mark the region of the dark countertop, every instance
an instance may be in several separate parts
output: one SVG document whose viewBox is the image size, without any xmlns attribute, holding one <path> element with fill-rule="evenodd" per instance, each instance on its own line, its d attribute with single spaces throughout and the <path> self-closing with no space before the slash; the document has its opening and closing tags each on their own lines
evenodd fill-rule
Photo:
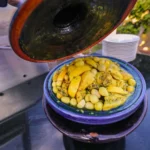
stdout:
<svg viewBox="0 0 150 150">
<path fill-rule="evenodd" d="M 83 144 L 79 142 L 74 141 L 66 137 L 63 137 L 61 133 L 54 128 L 49 122 L 46 117 L 43 110 L 41 100 L 31 108 L 26 110 L 26 111 L 16 115 L 16 116 L 9 118 L 4 122 L 0 124 L 0 150 L 94 150 L 100 149 L 107 150 L 115 150 L 113 149 L 120 150 L 150 150 L 150 129 L 149 131 L 150 123 L 150 112 L 149 109 L 144 120 L 138 128 L 128 136 L 126 138 L 114 143 L 105 144 L 99 145 L 95 145 Z M 148 100 L 150 100 L 150 57 L 145 55 L 137 55 L 136 61 L 130 62 L 139 69 L 145 78 L 147 85 L 147 92 Z M 34 92 L 34 95 L 28 94 L 32 100 L 35 94 L 39 93 L 40 96 L 42 90 L 42 86 L 38 86 L 38 92 Z M 45 75 L 40 75 L 36 81 L 36 85 L 39 83 L 42 83 Z M 64 142 L 68 147 L 72 147 L 69 149 L 64 147 Z M 21 89 L 26 93 L 28 93 L 27 89 Z M 28 99 L 28 95 L 24 94 L 25 98 Z M 26 86 L 22 84 L 20 88 Z M 36 86 L 35 86 L 35 90 L 36 91 Z M 9 91 L 7 94 L 9 95 Z M 33 81 L 34 84 L 34 78 Z"/>
<path fill-rule="evenodd" d="M 34 105 L 40 100 L 41 100 L 43 93 L 43 89 L 42 91 L 43 86 L 43 82 L 47 74 L 47 73 L 44 74 L 39 76 L 25 82 L 7 90 L 4 90 L 6 91 L 0 93 L 0 99 L 1 103 L 0 106 L 0 124 L 1 124 L 7 120 L 11 117 L 24 111 L 30 107 Z"/>
</svg>

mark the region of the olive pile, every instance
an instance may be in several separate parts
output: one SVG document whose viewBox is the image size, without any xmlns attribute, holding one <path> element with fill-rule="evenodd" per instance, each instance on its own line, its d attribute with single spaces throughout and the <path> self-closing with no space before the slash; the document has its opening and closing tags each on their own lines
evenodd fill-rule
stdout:
<svg viewBox="0 0 150 150">
<path fill-rule="evenodd" d="M 119 106 L 123 105 L 129 96 L 133 93 L 135 89 L 136 83 L 132 75 L 120 68 L 119 64 L 110 60 L 105 58 L 93 57 L 86 57 L 84 58 L 78 58 L 72 61 L 69 65 L 65 65 L 63 66 L 53 74 L 52 83 L 53 92 L 57 95 L 55 96 L 64 103 L 81 109 L 84 109 L 100 111 L 105 111 L 110 110 Z"/>
</svg>

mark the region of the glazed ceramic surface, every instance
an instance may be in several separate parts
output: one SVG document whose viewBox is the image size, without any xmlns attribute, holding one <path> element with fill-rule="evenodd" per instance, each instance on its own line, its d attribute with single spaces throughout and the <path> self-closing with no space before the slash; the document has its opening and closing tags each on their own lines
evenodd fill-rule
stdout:
<svg viewBox="0 0 150 150">
<path fill-rule="evenodd" d="M 134 76 L 135 79 L 137 83 L 134 93 L 128 98 L 125 104 L 115 109 L 108 111 L 102 112 L 104 111 L 92 111 L 74 108 L 74 107 L 67 105 L 58 100 L 55 95 L 52 91 L 52 85 L 51 87 L 52 77 L 54 72 L 59 69 L 64 65 L 69 64 L 73 59 L 68 60 L 60 64 L 50 71 L 45 80 L 44 85 L 44 91 L 45 97 L 50 106 L 58 113 L 64 117 L 70 120 L 81 123 L 86 124 L 108 124 L 122 120 L 134 113 L 140 105 L 143 100 L 146 90 L 146 84 L 144 79 L 140 72 L 134 67 L 128 63 L 124 61 L 110 57 L 103 57 L 97 54 L 92 56 L 96 56 L 104 58 L 107 58 L 120 64 L 120 67 Z"/>
<path fill-rule="evenodd" d="M 45 99 L 43 99 L 43 105 L 46 115 L 49 120 L 53 125 L 53 126 L 65 135 L 67 135 L 66 136 L 79 141 L 91 143 L 105 143 L 115 141 L 120 139 L 126 136 L 136 129 L 140 124 L 143 120 L 147 111 L 148 103 L 147 97 L 145 95 L 143 102 L 135 113 L 129 117 L 123 120 L 116 123 L 111 124 L 107 125 L 85 125 L 73 122 L 67 119 L 66 119 L 54 111 L 49 105 Z"/>
<path fill-rule="evenodd" d="M 130 12 L 137 0 L 27 0 L 18 10 L 13 17 L 10 29 L 10 42 L 14 52 L 22 58 L 29 61 L 40 62 L 54 61 L 56 59 L 61 59 L 65 57 L 73 55 L 88 49 L 98 43 L 108 35 L 115 29 L 117 28 Z"/>
</svg>

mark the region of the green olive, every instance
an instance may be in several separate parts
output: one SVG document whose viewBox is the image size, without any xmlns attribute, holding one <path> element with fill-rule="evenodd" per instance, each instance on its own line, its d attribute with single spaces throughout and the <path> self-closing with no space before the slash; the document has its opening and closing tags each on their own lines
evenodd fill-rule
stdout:
<svg viewBox="0 0 150 150">
<path fill-rule="evenodd" d="M 56 86 L 56 82 L 52 82 L 52 87 L 55 87 Z"/>
<path fill-rule="evenodd" d="M 96 103 L 99 101 L 98 97 L 95 95 L 91 94 L 90 97 L 90 99 L 91 103 L 95 104 Z"/>
<path fill-rule="evenodd" d="M 57 81 L 56 84 L 56 86 L 61 86 L 62 82 L 63 81 Z"/>
<path fill-rule="evenodd" d="M 99 99 L 101 97 L 98 90 L 94 89 L 92 89 L 91 92 L 91 94 L 96 95 Z"/>
<path fill-rule="evenodd" d="M 85 107 L 86 109 L 93 110 L 94 109 L 94 105 L 90 102 L 86 102 Z"/>
<path fill-rule="evenodd" d="M 70 102 L 70 98 L 68 97 L 61 97 L 61 101 L 66 104 L 69 104 Z"/>
<path fill-rule="evenodd" d="M 95 110 L 97 111 L 101 111 L 103 107 L 103 103 L 100 101 L 96 103 L 95 106 Z"/>
<path fill-rule="evenodd" d="M 99 62 L 100 60 L 100 58 L 99 57 L 95 57 L 92 59 L 96 62 Z"/>
<path fill-rule="evenodd" d="M 84 61 L 82 60 L 78 61 L 75 63 L 75 66 L 79 67 L 80 66 L 84 66 Z"/>
<path fill-rule="evenodd" d="M 70 101 L 70 103 L 72 106 L 76 106 L 77 104 L 77 100 L 74 98 L 73 97 Z"/>
<path fill-rule="evenodd" d="M 104 64 L 100 64 L 99 66 L 98 64 L 98 70 L 103 72 L 106 71 L 106 66 Z"/>
<path fill-rule="evenodd" d="M 97 74 L 97 70 L 96 69 L 92 69 L 91 71 L 95 76 Z"/>
<path fill-rule="evenodd" d="M 77 107 L 81 109 L 82 108 L 84 108 L 85 104 L 85 100 L 81 100 L 77 105 Z"/>
<path fill-rule="evenodd" d="M 132 92 L 136 89 L 132 86 L 128 86 L 127 88 L 128 92 Z"/>
<path fill-rule="evenodd" d="M 58 91 L 57 87 L 53 87 L 53 92 L 56 94 Z"/>
<path fill-rule="evenodd" d="M 136 85 L 136 81 L 133 79 L 129 79 L 128 81 L 129 85 L 134 86 Z"/>
<path fill-rule="evenodd" d="M 106 88 L 104 87 L 100 87 L 99 90 L 100 95 L 104 96 L 108 96 L 109 94 Z"/>
<path fill-rule="evenodd" d="M 86 94 L 85 99 L 86 102 L 90 101 L 90 95 L 92 94 Z"/>
<path fill-rule="evenodd" d="M 61 99 L 62 95 L 61 93 L 57 92 L 57 98 L 60 99 Z"/>
</svg>

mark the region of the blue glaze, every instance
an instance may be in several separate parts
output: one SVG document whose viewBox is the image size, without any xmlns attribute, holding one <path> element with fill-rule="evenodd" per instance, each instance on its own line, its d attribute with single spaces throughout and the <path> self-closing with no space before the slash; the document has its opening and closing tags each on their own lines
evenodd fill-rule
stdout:
<svg viewBox="0 0 150 150">
<path fill-rule="evenodd" d="M 122 120 L 123 119 L 127 117 L 137 110 L 137 109 L 143 100 L 146 90 L 146 84 L 144 79 L 140 72 L 134 67 L 128 63 L 124 61 L 114 58 L 110 57 L 106 57 L 96 54 L 92 54 L 92 56 L 94 56 L 111 59 L 111 60 L 120 64 L 120 67 L 134 76 L 135 81 L 136 79 L 137 84 L 134 92 L 128 99 L 125 104 L 117 108 L 110 111 L 101 112 L 95 111 L 91 111 L 94 113 L 90 113 L 92 112 L 88 110 L 84 110 L 84 113 L 83 111 L 67 105 L 59 101 L 59 103 L 58 104 L 58 100 L 55 95 L 52 91 L 52 89 L 51 85 L 53 73 L 57 70 L 59 70 L 63 65 L 68 64 L 73 60 L 74 60 L 74 58 L 66 61 L 60 64 L 50 71 L 45 80 L 44 85 L 44 91 L 45 97 L 48 102 L 53 109 L 58 113 L 66 118 L 71 119 L 69 120 L 75 121 L 80 123 L 89 124 L 107 124 Z"/>
</svg>

